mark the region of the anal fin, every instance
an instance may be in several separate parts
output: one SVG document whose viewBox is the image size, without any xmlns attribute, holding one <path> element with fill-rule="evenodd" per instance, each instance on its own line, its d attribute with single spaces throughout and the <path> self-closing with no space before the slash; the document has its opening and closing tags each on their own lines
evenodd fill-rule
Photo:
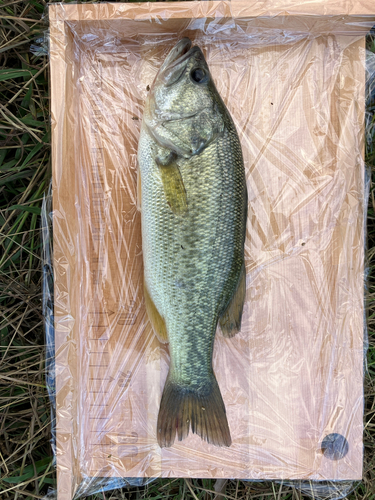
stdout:
<svg viewBox="0 0 375 500">
<path fill-rule="evenodd" d="M 227 308 L 219 319 L 220 328 L 224 337 L 230 338 L 236 335 L 241 330 L 241 323 L 246 291 L 246 278 L 245 265 L 243 264 L 241 269 L 237 287 Z"/>
<path fill-rule="evenodd" d="M 160 342 L 164 343 L 168 343 L 168 337 L 167 332 L 166 325 L 164 320 L 157 309 L 149 293 L 145 281 L 144 284 L 144 293 L 146 309 L 148 317 L 152 326 L 154 332 L 158 338 Z"/>
</svg>

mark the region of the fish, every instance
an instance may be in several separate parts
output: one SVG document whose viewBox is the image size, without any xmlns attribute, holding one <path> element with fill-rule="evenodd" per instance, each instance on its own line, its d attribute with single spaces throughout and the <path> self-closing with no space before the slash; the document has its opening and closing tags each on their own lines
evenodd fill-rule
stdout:
<svg viewBox="0 0 375 500">
<path fill-rule="evenodd" d="M 244 165 L 240 141 L 233 121 L 215 86 L 202 50 L 187 38 L 182 38 L 171 50 L 162 64 L 149 91 L 145 104 L 138 147 L 139 184 L 144 270 L 144 293 L 147 315 L 160 342 L 169 343 L 170 364 L 161 399 L 156 428 L 157 439 L 160 447 L 171 447 L 177 438 L 181 442 L 190 432 L 195 433 L 210 444 L 229 447 L 232 441 L 225 406 L 212 365 L 213 346 L 218 323 L 224 337 L 230 338 L 240 331 L 246 290 L 246 277 L 244 257 L 247 211 L 247 192 Z"/>
</svg>

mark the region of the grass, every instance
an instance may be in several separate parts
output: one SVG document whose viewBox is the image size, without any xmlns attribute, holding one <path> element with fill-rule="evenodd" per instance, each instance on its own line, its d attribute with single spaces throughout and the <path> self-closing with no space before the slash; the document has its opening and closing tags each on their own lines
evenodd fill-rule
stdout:
<svg viewBox="0 0 375 500">
<path fill-rule="evenodd" d="M 42 306 L 42 281 L 40 219 L 42 198 L 48 188 L 51 175 L 48 73 L 48 58 L 43 51 L 43 36 L 46 26 L 43 19 L 46 3 L 42 0 L 0 0 L 0 358 L 0 497 L 11 500 L 40 499 L 56 484 L 51 447 L 50 404 L 46 388 L 45 371 L 45 354 Z M 184 499 L 215 500 L 232 499 L 287 500 L 306 498 L 303 494 L 287 485 L 233 481 L 161 479 L 141 488 L 117 490 L 90 496 L 90 500 L 151 499 Z M 375 338 L 374 334 L 375 324 L 375 178 L 373 177 L 370 190 L 370 201 L 368 211 L 368 321 L 369 347 L 367 361 L 368 370 L 365 382 L 366 401 L 365 414 L 365 457 L 364 478 L 355 491 L 349 494 L 348 499 L 375 500 Z M 368 104 L 368 135 L 366 149 L 366 159 L 369 166 L 375 167 L 375 159 L 373 115 L 375 104 L 374 100 Z M 368 36 L 368 49 L 375 53 L 375 39 Z M 34 54 L 30 52 L 30 45 L 35 45 Z"/>
</svg>

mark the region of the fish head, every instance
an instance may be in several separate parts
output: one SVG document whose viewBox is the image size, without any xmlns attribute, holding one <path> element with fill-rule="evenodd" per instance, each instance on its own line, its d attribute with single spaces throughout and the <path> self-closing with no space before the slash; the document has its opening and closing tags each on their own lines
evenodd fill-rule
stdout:
<svg viewBox="0 0 375 500">
<path fill-rule="evenodd" d="M 157 75 L 153 84 L 151 91 L 154 102 L 154 112 L 156 117 L 167 120 L 189 116 L 205 107 L 209 107 L 212 101 L 209 85 L 211 78 L 209 70 L 203 54 L 200 48 L 196 46 L 192 47 L 192 43 L 189 39 L 185 38 L 178 42 L 168 55 Z"/>
<path fill-rule="evenodd" d="M 198 46 L 192 46 L 192 42 L 187 38 L 182 38 L 169 53 L 157 74 L 150 91 L 144 114 L 147 127 L 158 144 L 167 150 L 186 158 L 199 153 L 213 141 L 224 129 L 222 114 L 220 107 L 221 100 L 213 82 L 208 66 L 202 51 Z"/>
</svg>

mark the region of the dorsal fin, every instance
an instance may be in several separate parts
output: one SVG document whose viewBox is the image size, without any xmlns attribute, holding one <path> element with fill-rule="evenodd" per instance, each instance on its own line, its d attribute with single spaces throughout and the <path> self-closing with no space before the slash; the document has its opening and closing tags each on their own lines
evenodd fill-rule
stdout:
<svg viewBox="0 0 375 500">
<path fill-rule="evenodd" d="M 229 338 L 234 336 L 241 330 L 241 322 L 246 290 L 246 279 L 245 266 L 243 263 L 239 277 L 237 287 L 227 308 L 219 319 L 219 322 L 223 336 Z"/>
</svg>

